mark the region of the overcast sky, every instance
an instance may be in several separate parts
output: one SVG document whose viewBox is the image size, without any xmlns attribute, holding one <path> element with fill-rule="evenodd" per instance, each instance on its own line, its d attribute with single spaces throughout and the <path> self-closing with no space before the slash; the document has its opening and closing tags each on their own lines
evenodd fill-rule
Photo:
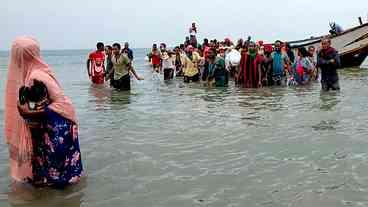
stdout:
<svg viewBox="0 0 368 207">
<path fill-rule="evenodd" d="M 237 38 L 251 36 L 256 40 L 274 41 L 275 39 L 288 40 L 302 39 L 307 37 L 325 34 L 329 29 L 328 23 L 333 20 L 337 22 L 345 29 L 358 24 L 357 16 L 362 16 L 366 22 L 368 10 L 368 0 L 351 0 L 347 1 L 331 0 L 186 0 L 98 0 L 1 0 L 0 13 L 0 50 L 8 50 L 12 41 L 16 36 L 25 34 L 34 36 L 40 41 L 42 49 L 89 49 L 94 47 L 97 41 L 102 41 L 106 43 L 130 41 L 131 47 L 150 47 L 153 42 L 165 42 L 171 45 L 181 42 L 188 33 L 188 29 L 192 21 L 198 22 L 198 36 L 201 41 L 204 37 L 221 39 L 225 37 Z"/>
</svg>

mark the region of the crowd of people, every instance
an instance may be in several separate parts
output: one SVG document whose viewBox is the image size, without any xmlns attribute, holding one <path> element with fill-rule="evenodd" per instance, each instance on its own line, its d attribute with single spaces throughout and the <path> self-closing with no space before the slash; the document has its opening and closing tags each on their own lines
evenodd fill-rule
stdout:
<svg viewBox="0 0 368 207">
<path fill-rule="evenodd" d="M 37 186 L 50 186 L 62 188 L 68 185 L 78 183 L 83 174 L 83 168 L 78 138 L 78 123 L 73 105 L 69 98 L 65 96 L 60 85 L 51 69 L 41 58 L 39 44 L 35 39 L 28 37 L 19 37 L 13 42 L 8 73 L 5 102 L 5 135 L 10 154 L 10 169 L 12 178 L 17 181 L 31 183 Z M 204 39 L 202 45 L 197 42 L 197 35 L 198 30 L 194 22 L 189 30 L 189 34 L 184 43 L 171 50 L 162 42 L 158 48 L 155 43 L 149 55 L 153 73 L 163 73 L 165 80 L 170 80 L 175 77 L 182 77 L 185 83 L 194 82 L 202 82 L 211 87 L 226 87 L 231 79 L 240 87 L 249 88 L 256 88 L 272 86 L 306 85 L 320 78 L 322 89 L 326 91 L 340 89 L 337 70 L 340 66 L 340 61 L 338 53 L 331 45 L 331 41 L 328 37 L 321 39 L 321 48 L 307 47 L 291 48 L 289 44 L 278 40 L 272 44 L 265 44 L 261 41 L 253 42 L 250 37 L 246 40 L 239 39 L 235 45 L 228 37 L 222 41 Z M 127 42 L 123 49 L 119 43 L 105 46 L 102 42 L 96 44 L 97 49 L 89 55 L 87 62 L 88 74 L 93 84 L 102 84 L 110 80 L 110 86 L 118 90 L 130 90 L 130 76 L 133 75 L 138 80 L 144 80 L 135 71 L 133 65 L 134 55 Z"/>
<path fill-rule="evenodd" d="M 109 45 L 105 46 L 103 42 L 99 42 L 96 46 L 96 51 L 90 53 L 87 61 L 87 70 L 89 77 L 94 84 L 104 84 L 105 81 L 110 81 L 110 86 L 118 90 L 130 90 L 130 74 L 133 74 L 137 80 L 144 80 L 136 72 L 132 64 L 134 57 L 133 51 L 129 47 L 129 43 L 125 43 L 123 48 L 121 48 L 121 44 L 115 43 L 111 46 Z"/>
<path fill-rule="evenodd" d="M 338 53 L 331 45 L 331 40 L 327 37 L 322 39 L 320 49 L 313 46 L 293 48 L 288 43 L 278 40 L 271 44 L 266 44 L 262 41 L 253 42 L 249 36 L 246 40 L 240 39 L 234 44 L 228 37 L 221 41 L 204 39 L 200 45 L 197 39 L 198 28 L 194 22 L 189 29 L 189 34 L 183 43 L 170 50 L 165 43 L 153 45 L 148 57 L 153 73 L 162 73 L 165 80 L 170 80 L 176 77 L 183 77 L 184 83 L 195 82 L 204 82 L 209 86 L 226 87 L 231 79 L 240 87 L 255 88 L 274 86 L 307 85 L 320 79 L 323 90 L 340 90 L 337 70 L 340 66 L 340 61 Z M 138 80 L 144 80 L 135 71 L 132 63 L 134 58 L 133 51 L 129 48 L 129 44 L 125 43 L 123 49 L 119 43 L 115 43 L 111 46 L 98 43 L 97 50 L 90 54 L 87 63 L 88 74 L 92 82 L 96 84 L 102 84 L 106 81 L 110 80 L 110 86 L 119 90 L 130 90 L 130 76 L 132 75 Z"/>
<path fill-rule="evenodd" d="M 184 82 L 195 82 L 202 81 L 206 83 L 210 86 L 227 86 L 230 79 L 233 79 L 238 86 L 248 88 L 255 88 L 271 86 L 306 85 L 311 83 L 320 79 L 323 90 L 339 90 L 339 86 L 337 69 L 340 67 L 340 60 L 337 51 L 331 47 L 331 40 L 327 37 L 322 39 L 320 48 L 315 48 L 314 46 L 293 48 L 288 43 L 278 40 L 271 44 L 264 44 L 263 41 L 253 42 L 249 36 L 247 40 L 240 39 L 234 44 L 228 37 L 222 41 L 204 39 L 202 44 L 198 44 L 196 36 L 198 30 L 194 22 L 189 30 L 190 36 L 186 37 L 184 43 L 177 46 L 172 50 L 168 49 L 165 43 L 161 43 L 158 49 L 157 44 L 153 44 L 152 49 L 148 56 L 154 72 L 164 73 L 164 80 L 171 80 L 174 76 L 183 78 Z"/>
</svg>

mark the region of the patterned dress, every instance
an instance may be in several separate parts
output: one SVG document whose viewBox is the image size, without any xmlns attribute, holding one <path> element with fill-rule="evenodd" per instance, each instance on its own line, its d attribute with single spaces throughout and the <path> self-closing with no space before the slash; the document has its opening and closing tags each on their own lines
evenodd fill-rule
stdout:
<svg viewBox="0 0 368 207">
<path fill-rule="evenodd" d="M 47 119 L 40 130 L 32 130 L 33 144 L 33 148 L 34 148 L 32 164 L 33 170 L 33 179 L 32 183 L 36 186 L 49 186 L 57 188 L 63 188 L 68 185 L 78 183 L 83 173 L 83 168 L 81 159 L 81 155 L 78 138 L 78 127 L 70 121 L 49 109 L 46 107 Z"/>
</svg>

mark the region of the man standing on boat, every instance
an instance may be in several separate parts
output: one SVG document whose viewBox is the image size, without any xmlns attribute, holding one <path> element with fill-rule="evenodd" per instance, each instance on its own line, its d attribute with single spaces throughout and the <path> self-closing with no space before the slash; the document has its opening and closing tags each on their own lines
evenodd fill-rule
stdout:
<svg viewBox="0 0 368 207">
<path fill-rule="evenodd" d="M 197 48 L 198 44 L 197 46 L 197 34 L 198 30 L 197 32 L 197 27 L 195 22 L 194 21 L 189 29 L 190 39 L 190 44 L 195 48 Z"/>
<path fill-rule="evenodd" d="M 338 53 L 335 49 L 331 47 L 331 40 L 327 37 L 323 38 L 321 42 L 322 48 L 319 52 L 317 58 L 317 65 L 321 70 L 321 83 L 322 89 L 323 91 L 336 90 L 340 90 L 338 72 L 337 74 L 337 69 L 341 66 L 340 61 L 340 59 Z"/>
<path fill-rule="evenodd" d="M 337 35 L 343 32 L 343 30 L 341 26 L 334 22 L 332 22 L 330 23 L 331 31 L 330 29 L 330 34 L 335 36 L 336 35 Z"/>
</svg>

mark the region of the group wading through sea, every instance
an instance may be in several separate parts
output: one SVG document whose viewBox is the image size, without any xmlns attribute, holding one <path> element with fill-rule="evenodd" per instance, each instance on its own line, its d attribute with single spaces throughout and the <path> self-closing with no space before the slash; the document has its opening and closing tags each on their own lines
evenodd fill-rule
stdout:
<svg viewBox="0 0 368 207">
<path fill-rule="evenodd" d="M 29 183 L 37 187 L 50 187 L 61 188 L 78 183 L 85 174 L 82 162 L 83 157 L 79 147 L 78 122 L 72 102 L 64 93 L 62 88 L 52 70 L 41 58 L 39 43 L 33 38 L 24 36 L 16 39 L 12 44 L 6 89 L 5 106 L 5 137 L 9 148 L 10 174 L 13 180 L 17 182 Z M 170 49 L 165 43 L 153 44 L 150 52 L 147 57 L 152 69 L 152 74 L 163 77 L 164 81 L 181 81 L 185 83 L 197 83 L 203 85 L 203 88 L 227 87 L 231 81 L 239 88 L 286 87 L 301 87 L 319 82 L 323 91 L 340 90 L 339 78 L 337 70 L 343 64 L 340 59 L 339 52 L 331 46 L 333 38 L 343 34 L 343 30 L 335 24 L 331 24 L 331 35 L 318 39 L 319 46 L 309 45 L 296 47 L 288 42 L 278 40 L 272 43 L 255 42 L 249 37 L 245 40 L 241 38 L 234 44 L 230 38 L 226 38 L 222 41 L 204 38 L 201 45 L 197 39 L 198 27 L 194 22 L 189 29 L 189 34 L 183 43 Z M 122 48 L 120 42 L 109 45 L 99 42 L 96 46 L 96 50 L 89 54 L 87 60 L 87 74 L 93 85 L 108 86 L 118 91 L 131 91 L 131 76 L 140 81 L 145 80 L 135 71 L 134 60 L 134 54 L 127 41 Z"/>
<path fill-rule="evenodd" d="M 326 36 L 321 39 L 320 47 L 313 46 L 292 48 L 289 43 L 278 40 L 271 44 L 267 44 L 262 41 L 253 42 L 249 36 L 245 42 L 241 37 L 235 45 L 230 38 L 226 38 L 222 41 L 204 39 L 202 44 L 198 43 L 197 36 L 198 28 L 194 22 L 189 29 L 189 35 L 182 44 L 169 49 L 165 43 L 160 43 L 159 47 L 155 42 L 147 58 L 152 68 L 152 73 L 158 75 L 162 74 L 165 81 L 182 78 L 184 83 L 202 83 L 210 87 L 226 87 L 230 81 L 234 81 L 237 86 L 244 88 L 256 88 L 276 86 L 304 86 L 320 80 L 324 91 L 340 89 L 337 69 L 342 65 L 337 51 L 331 45 L 331 38 Z M 88 74 L 93 84 L 104 84 L 104 80 L 110 80 L 110 86 L 118 90 L 130 90 L 130 76 L 133 75 L 138 80 L 144 80 L 134 71 L 133 53 L 127 42 L 122 50 L 120 44 L 116 43 L 105 46 L 101 42 L 97 44 L 97 49 L 89 55 L 87 63 Z M 332 23 L 330 34 L 337 35 L 343 32 L 339 25 Z"/>
</svg>

